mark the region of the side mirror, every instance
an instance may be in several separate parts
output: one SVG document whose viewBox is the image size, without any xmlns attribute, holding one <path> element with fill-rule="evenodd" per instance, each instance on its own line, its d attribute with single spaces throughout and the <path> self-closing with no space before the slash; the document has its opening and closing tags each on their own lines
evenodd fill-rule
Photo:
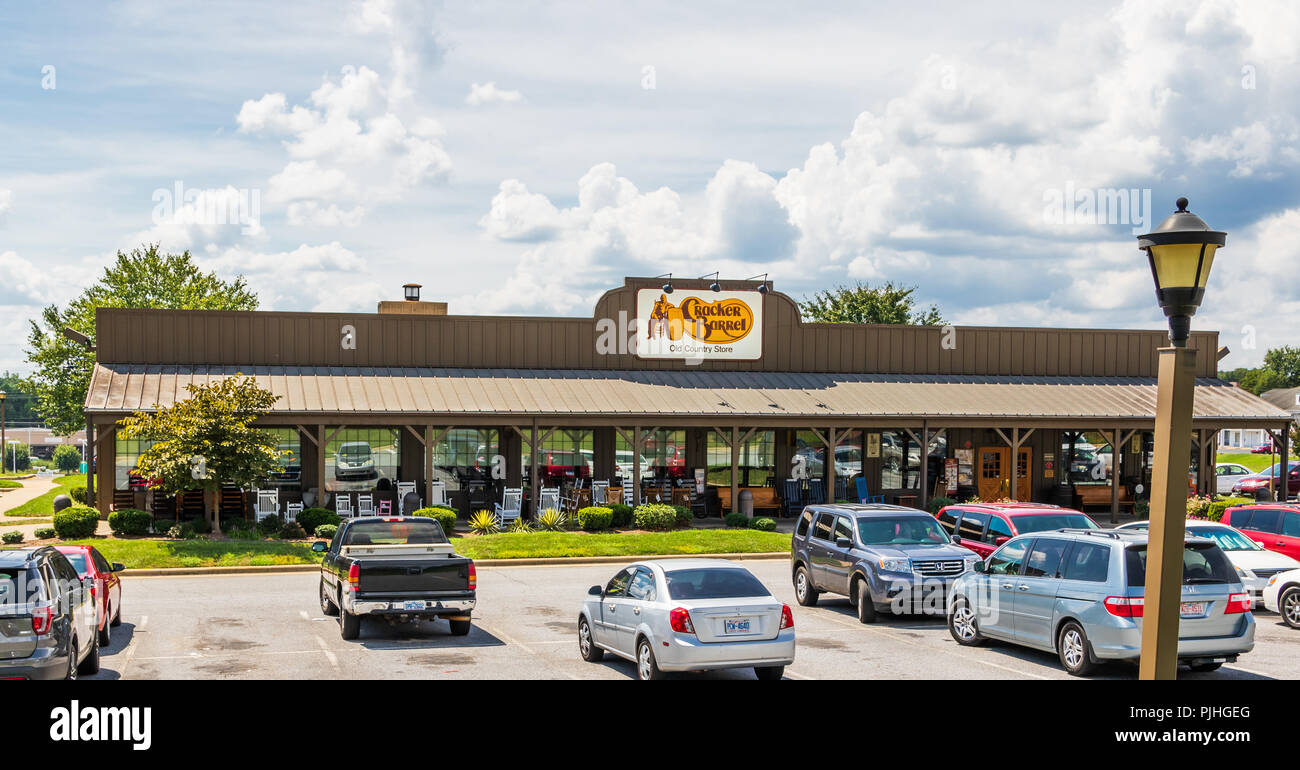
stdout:
<svg viewBox="0 0 1300 770">
<path fill-rule="evenodd" d="M 950 539 L 953 544 L 961 544 L 961 539 L 960 535 L 955 532 L 950 533 Z"/>
<path fill-rule="evenodd" d="M 852 549 L 852 543 L 851 539 L 842 537 L 836 539 L 836 544 L 837 548 L 846 549 Z"/>
<path fill-rule="evenodd" d="M 587 593 L 590 596 L 599 597 L 603 596 L 603 590 L 601 586 L 597 585 L 592 585 L 589 589 Z"/>
<path fill-rule="evenodd" d="M 1010 538 L 1006 536 L 1000 536 L 995 539 L 994 544 L 996 546 L 1000 546 L 1008 542 Z"/>
<path fill-rule="evenodd" d="M 312 551 L 318 553 L 323 553 L 327 551 L 329 546 L 327 542 L 321 541 L 317 541 L 312 544 Z"/>
<path fill-rule="evenodd" d="M 122 563 L 114 562 L 111 565 L 111 571 L 115 573 L 125 570 L 126 568 Z"/>
<path fill-rule="evenodd" d="M 974 571 L 981 574 L 986 572 L 987 566 L 985 562 L 981 560 L 976 562 L 973 567 Z"/>
</svg>

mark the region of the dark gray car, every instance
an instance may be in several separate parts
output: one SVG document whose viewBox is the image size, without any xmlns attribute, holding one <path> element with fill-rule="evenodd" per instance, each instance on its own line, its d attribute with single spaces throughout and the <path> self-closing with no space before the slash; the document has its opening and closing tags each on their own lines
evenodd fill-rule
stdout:
<svg viewBox="0 0 1300 770">
<path fill-rule="evenodd" d="M 883 504 L 839 504 L 810 506 L 802 514 L 792 539 L 792 576 L 798 602 L 804 606 L 814 606 L 823 592 L 847 596 L 857 609 L 860 622 L 872 623 L 880 611 L 944 614 L 947 589 L 958 576 L 972 568 L 979 558 L 969 550 L 955 543 L 933 516 L 917 509 Z"/>
<path fill-rule="evenodd" d="M 0 550 L 0 679 L 75 679 L 78 673 L 93 674 L 99 670 L 98 618 L 92 592 L 65 556 L 54 548 L 46 547 Z"/>
</svg>

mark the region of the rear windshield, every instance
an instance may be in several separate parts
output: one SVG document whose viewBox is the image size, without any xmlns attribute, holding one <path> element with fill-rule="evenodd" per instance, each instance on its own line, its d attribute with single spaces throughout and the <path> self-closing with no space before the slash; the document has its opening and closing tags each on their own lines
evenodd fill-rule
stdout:
<svg viewBox="0 0 1300 770">
<path fill-rule="evenodd" d="M 404 518 L 393 521 L 380 521 L 358 522 L 349 527 L 342 545 L 346 546 L 369 545 L 441 544 L 449 542 L 439 523 L 431 519 L 419 518 Z"/>
<path fill-rule="evenodd" d="M 763 597 L 770 596 L 770 593 L 762 583 L 744 568 L 700 568 L 671 571 L 664 573 L 670 597 L 677 600 L 692 599 L 709 599 Z"/>
<path fill-rule="evenodd" d="M 865 545 L 912 545 L 949 543 L 950 539 L 936 519 L 925 515 L 910 515 L 908 516 L 864 517 L 858 520 L 858 529 L 860 538 Z"/>
<path fill-rule="evenodd" d="M 1190 543 L 1185 545 L 1184 556 L 1183 585 L 1206 584 L 1229 584 L 1237 581 L 1235 571 L 1225 554 L 1217 545 L 1210 543 Z M 1142 545 L 1128 548 L 1126 554 L 1128 585 L 1134 587 L 1145 585 L 1146 575 L 1147 547 Z"/>
<path fill-rule="evenodd" d="M 1013 517 L 1013 520 L 1017 530 L 1021 534 L 1069 528 L 1099 529 L 1098 525 L 1088 516 L 1078 513 L 1063 513 L 1059 514 L 1025 515 Z"/>
</svg>

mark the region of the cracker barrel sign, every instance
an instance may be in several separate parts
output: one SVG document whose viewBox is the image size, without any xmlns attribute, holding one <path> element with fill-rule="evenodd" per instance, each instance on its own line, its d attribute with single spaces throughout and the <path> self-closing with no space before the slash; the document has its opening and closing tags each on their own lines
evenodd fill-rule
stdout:
<svg viewBox="0 0 1300 770">
<path fill-rule="evenodd" d="M 670 295 L 660 289 L 640 289 L 637 294 L 638 357 L 655 359 L 711 359 L 756 360 L 762 356 L 762 329 L 763 295 L 756 291 L 691 291 L 679 289 Z"/>
</svg>

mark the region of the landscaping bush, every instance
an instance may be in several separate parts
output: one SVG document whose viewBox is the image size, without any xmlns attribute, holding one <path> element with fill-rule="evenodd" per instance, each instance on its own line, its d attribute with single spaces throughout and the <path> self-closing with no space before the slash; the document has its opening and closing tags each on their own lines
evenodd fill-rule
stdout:
<svg viewBox="0 0 1300 770">
<path fill-rule="evenodd" d="M 332 540 L 335 536 L 338 529 L 338 525 L 332 524 L 320 524 L 314 531 L 315 537 L 319 539 Z"/>
<path fill-rule="evenodd" d="M 611 526 L 615 528 L 631 526 L 633 518 L 633 507 L 622 503 L 617 503 L 608 505 L 612 513 Z"/>
<path fill-rule="evenodd" d="M 314 532 L 320 526 L 325 524 L 340 525 L 340 518 L 336 513 L 325 508 L 319 507 L 310 507 L 297 514 L 296 520 L 306 532 Z"/>
<path fill-rule="evenodd" d="M 108 523 L 112 531 L 117 535 L 127 535 L 132 536 L 148 534 L 152 526 L 153 518 L 149 512 L 136 509 L 125 509 L 112 512 L 108 517 Z"/>
<path fill-rule="evenodd" d="M 166 537 L 173 539 L 193 539 L 197 536 L 192 523 L 188 521 L 181 524 L 174 524 L 167 529 L 166 533 Z"/>
<path fill-rule="evenodd" d="M 676 522 L 676 513 L 672 506 L 664 504 L 643 504 L 635 508 L 633 512 L 633 520 L 636 528 L 647 530 L 665 530 L 673 527 Z"/>
<path fill-rule="evenodd" d="M 261 519 L 256 525 L 258 532 L 267 537 L 273 537 L 279 534 L 283 527 L 284 523 L 280 516 L 274 514 Z"/>
<path fill-rule="evenodd" d="M 538 529 L 544 531 L 561 531 L 565 528 L 566 518 L 562 512 L 553 508 L 548 508 L 535 517 L 535 524 Z"/>
<path fill-rule="evenodd" d="M 15 469 L 19 471 L 29 470 L 31 466 L 31 461 L 28 445 L 20 443 L 9 443 L 4 450 L 4 470 Z"/>
<path fill-rule="evenodd" d="M 99 521 L 99 514 L 97 510 L 86 506 L 74 505 L 54 515 L 53 520 L 53 525 L 59 538 L 67 540 L 72 539 L 87 538 L 94 535 Z"/>
<path fill-rule="evenodd" d="M 476 533 L 482 535 L 491 534 L 499 531 L 499 527 L 495 516 L 491 511 L 481 510 L 472 514 L 468 522 L 471 530 Z"/>
<path fill-rule="evenodd" d="M 727 527 L 734 528 L 748 528 L 749 524 L 749 517 L 742 513 L 736 512 L 724 514 L 723 520 Z"/>
<path fill-rule="evenodd" d="M 52 461 L 55 468 L 60 471 L 66 473 L 76 472 L 80 469 L 81 457 L 81 452 L 74 446 L 67 444 L 61 444 L 54 449 L 52 457 Z"/>
<path fill-rule="evenodd" d="M 676 521 L 676 525 L 687 527 L 691 525 L 693 519 L 693 515 L 689 507 L 681 506 L 672 506 L 675 513 Z"/>
<path fill-rule="evenodd" d="M 1209 507 L 1213 501 L 1209 496 L 1189 496 L 1186 503 L 1186 516 L 1189 518 L 1204 518 L 1207 516 Z"/>
<path fill-rule="evenodd" d="M 1245 497 L 1233 497 L 1216 501 L 1210 504 L 1206 511 L 1206 515 L 1209 520 L 1215 522 L 1221 521 L 1224 511 L 1228 508 L 1252 501 Z"/>
<path fill-rule="evenodd" d="M 947 497 L 935 497 L 930 500 L 928 508 L 929 512 L 933 515 L 937 515 L 938 513 L 943 507 L 956 504 L 956 501 Z"/>
<path fill-rule="evenodd" d="M 278 534 L 279 539 L 303 539 L 307 537 L 307 533 L 299 522 L 295 521 L 291 521 L 284 524 Z"/>
<path fill-rule="evenodd" d="M 413 515 L 423 517 L 435 519 L 439 523 L 443 530 L 449 537 L 453 535 L 457 519 L 457 514 L 454 509 L 442 506 L 433 506 L 419 509 L 413 512 Z"/>
<path fill-rule="evenodd" d="M 774 531 L 776 527 L 776 522 L 770 518 L 763 517 L 761 518 L 755 518 L 750 521 L 749 526 L 752 529 L 764 531 Z"/>
<path fill-rule="evenodd" d="M 212 530 L 212 524 L 204 517 L 199 517 L 186 522 L 195 534 L 211 534 Z"/>
<path fill-rule="evenodd" d="M 40 527 L 34 530 L 34 535 L 36 539 L 44 540 L 53 538 L 57 536 L 56 530 L 52 527 Z"/>
<path fill-rule="evenodd" d="M 0 542 L 7 544 L 17 544 L 22 542 L 24 537 L 22 532 L 17 530 L 9 530 L 0 535 Z"/>
<path fill-rule="evenodd" d="M 74 502 L 83 505 L 88 505 L 88 496 L 87 489 L 84 487 L 72 487 L 67 489 L 67 493 Z"/>
<path fill-rule="evenodd" d="M 576 514 L 578 526 L 587 531 L 596 531 L 609 529 L 612 523 L 613 513 L 609 507 L 593 506 L 579 509 Z"/>
<path fill-rule="evenodd" d="M 511 523 L 507 529 L 508 532 L 519 534 L 525 534 L 533 532 L 531 525 L 524 518 L 517 518 Z"/>
</svg>

